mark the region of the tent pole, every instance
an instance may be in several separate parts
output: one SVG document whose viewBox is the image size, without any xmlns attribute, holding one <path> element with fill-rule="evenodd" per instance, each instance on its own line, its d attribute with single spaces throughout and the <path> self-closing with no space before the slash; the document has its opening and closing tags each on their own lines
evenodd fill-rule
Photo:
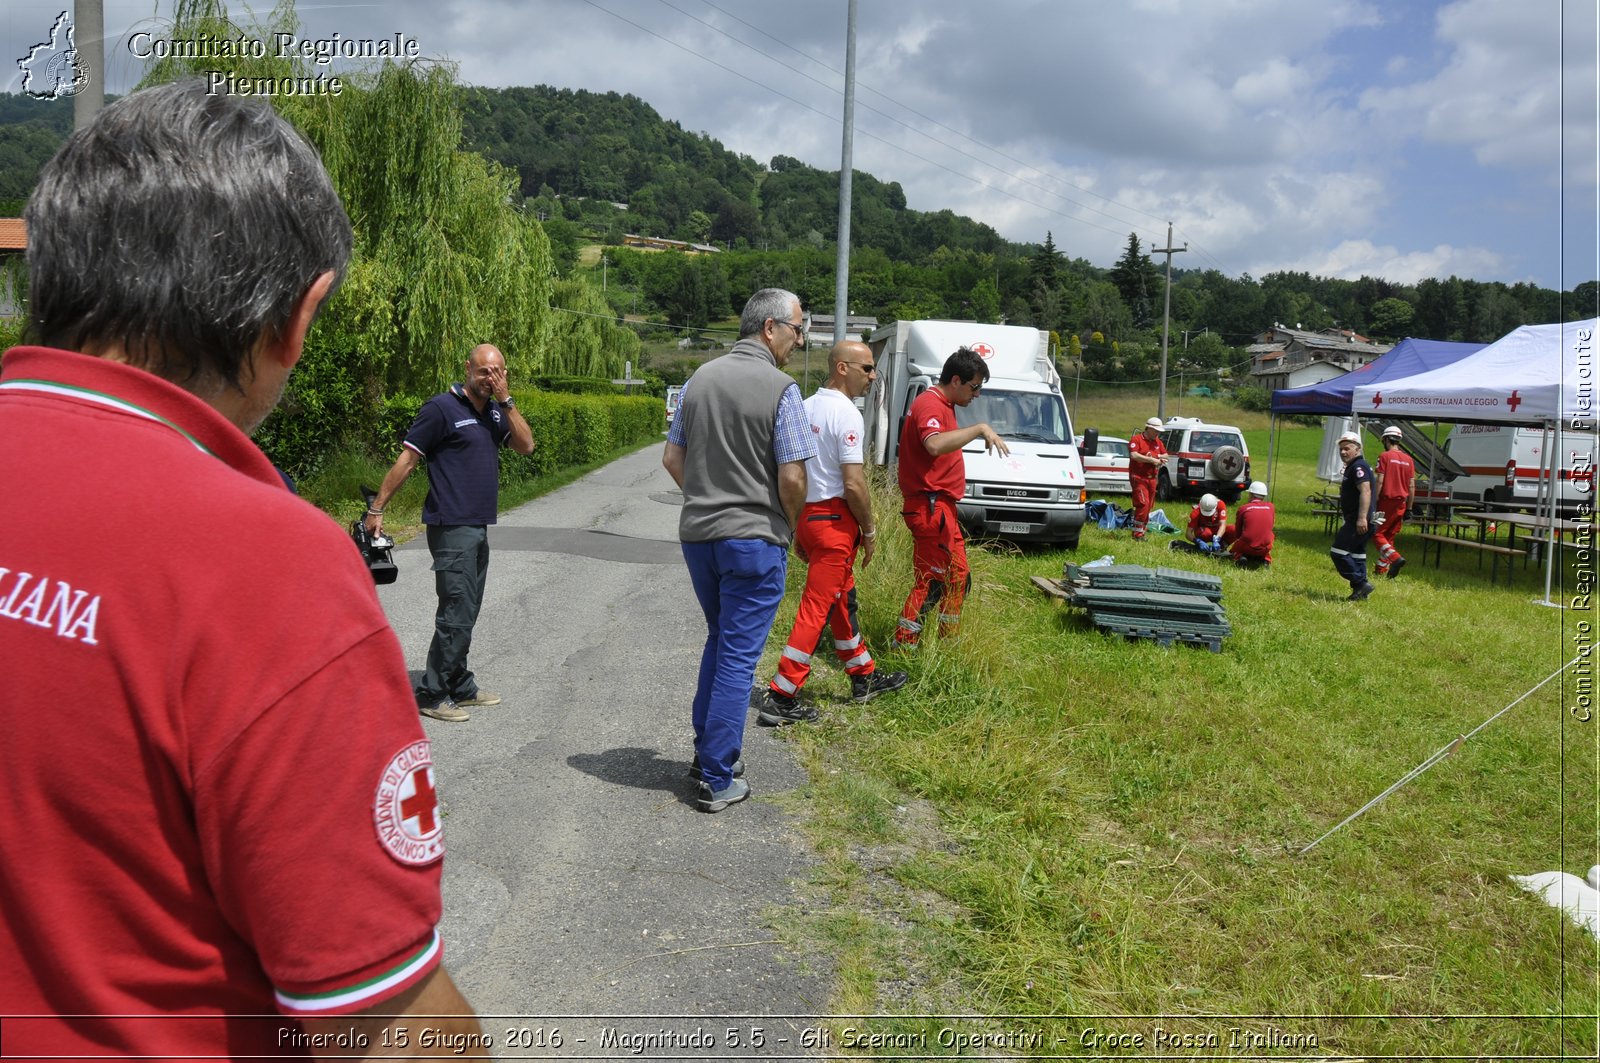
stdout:
<svg viewBox="0 0 1600 1063">
<path fill-rule="evenodd" d="M 1535 603 L 1559 608 L 1562 604 L 1551 600 L 1555 546 L 1555 518 L 1556 514 L 1555 497 L 1555 448 L 1552 444 L 1552 422 L 1547 419 L 1544 424 L 1541 440 L 1541 453 L 1539 490 L 1536 496 L 1536 514 L 1547 513 L 1545 557 L 1545 591 L 1543 600 Z"/>
<path fill-rule="evenodd" d="M 1273 412 L 1269 426 L 1269 437 L 1267 477 L 1266 478 L 1269 491 L 1273 488 L 1273 476 L 1275 467 L 1278 415 Z"/>
</svg>

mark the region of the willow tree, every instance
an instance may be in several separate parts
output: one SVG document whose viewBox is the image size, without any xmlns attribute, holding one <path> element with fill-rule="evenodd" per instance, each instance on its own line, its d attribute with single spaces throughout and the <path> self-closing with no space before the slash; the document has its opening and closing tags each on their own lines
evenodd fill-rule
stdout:
<svg viewBox="0 0 1600 1063">
<path fill-rule="evenodd" d="M 340 440 L 336 433 L 362 416 L 439 390 L 458 376 L 468 351 L 479 342 L 493 342 L 505 352 L 514 381 L 558 370 L 551 359 L 553 260 L 543 229 L 516 207 L 516 174 L 461 147 L 461 121 L 454 65 L 418 60 L 340 73 L 341 93 L 272 96 L 273 104 L 316 145 L 352 221 L 356 240 L 350 273 L 307 338 L 305 357 L 287 395 L 279 425 L 269 424 L 265 442 L 278 443 L 274 457 L 303 472 Z M 170 30 L 172 38 L 203 41 L 272 40 L 274 34 L 299 32 L 293 2 L 280 4 L 263 22 L 239 27 L 216 0 L 178 0 Z M 151 84 L 220 69 L 239 78 L 302 79 L 329 74 L 300 55 L 281 56 L 270 46 L 263 54 L 158 61 L 144 79 Z M 619 374 L 632 334 L 605 321 L 582 359 L 596 376 Z"/>
<path fill-rule="evenodd" d="M 615 325 L 615 312 L 594 287 L 575 278 L 556 281 L 547 335 L 547 371 L 553 375 L 577 376 L 608 379 L 620 376 L 626 361 L 638 361 L 640 342 L 631 330 Z"/>
</svg>

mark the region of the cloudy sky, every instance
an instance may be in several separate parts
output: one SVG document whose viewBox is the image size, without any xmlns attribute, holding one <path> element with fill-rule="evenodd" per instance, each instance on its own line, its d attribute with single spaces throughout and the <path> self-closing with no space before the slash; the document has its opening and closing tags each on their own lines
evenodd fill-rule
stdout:
<svg viewBox="0 0 1600 1063">
<path fill-rule="evenodd" d="M 1402 282 L 1447 275 L 1566 288 L 1597 277 L 1597 26 L 1594 0 L 985 0 L 858 0 L 855 167 L 904 186 L 912 208 L 956 210 L 1021 241 L 1041 241 L 1049 230 L 1062 251 L 1109 267 L 1134 231 L 1146 248 L 1164 246 L 1170 220 L 1181 266 L 1257 276 L 1284 268 L 1352 279 L 1366 273 Z M 492 86 L 540 84 L 635 94 L 666 117 L 765 163 L 780 152 L 832 171 L 840 164 L 847 0 L 392 0 L 383 4 L 299 4 L 304 38 L 414 37 L 424 55 L 455 60 L 464 82 Z M 130 31 L 160 24 L 169 0 L 105 0 L 108 83 L 122 91 L 141 71 L 125 45 Z M 19 90 L 14 61 L 47 33 L 65 0 L 8 0 L 0 17 L 1 88 Z"/>
</svg>

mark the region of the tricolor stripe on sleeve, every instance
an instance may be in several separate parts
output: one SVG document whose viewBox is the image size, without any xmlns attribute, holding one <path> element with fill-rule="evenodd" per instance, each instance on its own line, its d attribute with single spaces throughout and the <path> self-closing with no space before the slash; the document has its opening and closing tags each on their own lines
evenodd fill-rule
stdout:
<svg viewBox="0 0 1600 1063">
<path fill-rule="evenodd" d="M 442 950 L 442 941 L 436 928 L 427 944 L 392 968 L 356 985 L 314 994 L 296 994 L 275 988 L 275 998 L 280 1008 L 286 1012 L 303 1014 L 345 1012 L 359 1009 L 415 980 L 434 965 Z"/>
</svg>

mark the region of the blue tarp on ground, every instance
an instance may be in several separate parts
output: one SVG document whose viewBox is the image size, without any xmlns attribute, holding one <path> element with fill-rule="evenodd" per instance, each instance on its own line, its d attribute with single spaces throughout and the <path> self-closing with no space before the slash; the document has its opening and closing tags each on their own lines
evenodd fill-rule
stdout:
<svg viewBox="0 0 1600 1063">
<path fill-rule="evenodd" d="M 1271 413 L 1278 414 L 1347 415 L 1352 412 L 1353 392 L 1356 387 L 1384 383 L 1446 366 L 1482 349 L 1486 344 L 1452 342 L 1407 338 L 1386 353 L 1365 366 L 1333 379 L 1298 388 L 1273 391 L 1271 399 Z"/>
</svg>

